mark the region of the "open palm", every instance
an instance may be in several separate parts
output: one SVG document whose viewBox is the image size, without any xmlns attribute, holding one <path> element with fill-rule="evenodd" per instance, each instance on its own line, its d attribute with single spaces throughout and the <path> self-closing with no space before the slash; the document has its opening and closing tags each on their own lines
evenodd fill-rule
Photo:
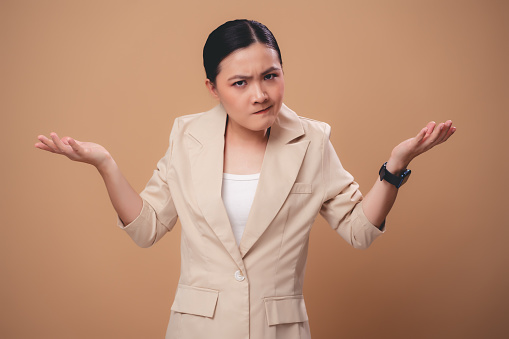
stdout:
<svg viewBox="0 0 509 339">
<path fill-rule="evenodd" d="M 396 159 L 401 168 L 406 168 L 412 159 L 425 152 L 437 145 L 444 142 L 455 132 L 456 128 L 452 126 L 452 121 L 449 120 L 444 123 L 437 124 L 434 122 L 429 122 L 417 135 L 402 142 L 394 148 L 391 154 L 391 158 Z"/>
<path fill-rule="evenodd" d="M 111 157 L 110 153 L 102 146 L 98 144 L 90 142 L 84 142 L 78 141 L 70 137 L 59 138 L 56 133 L 50 133 L 50 139 L 43 135 L 39 135 L 37 140 L 41 141 L 35 144 L 35 147 L 50 152 L 63 155 L 74 161 L 87 163 L 98 167 L 107 160 L 112 158 Z"/>
</svg>

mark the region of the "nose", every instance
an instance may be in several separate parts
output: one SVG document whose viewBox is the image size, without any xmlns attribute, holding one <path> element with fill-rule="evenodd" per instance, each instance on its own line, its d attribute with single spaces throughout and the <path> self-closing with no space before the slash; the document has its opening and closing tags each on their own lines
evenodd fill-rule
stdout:
<svg viewBox="0 0 509 339">
<path fill-rule="evenodd" d="M 265 90 L 261 84 L 254 84 L 254 86 L 252 86 L 253 90 L 252 99 L 253 103 L 261 103 L 265 102 L 268 98 L 268 96 Z"/>
</svg>

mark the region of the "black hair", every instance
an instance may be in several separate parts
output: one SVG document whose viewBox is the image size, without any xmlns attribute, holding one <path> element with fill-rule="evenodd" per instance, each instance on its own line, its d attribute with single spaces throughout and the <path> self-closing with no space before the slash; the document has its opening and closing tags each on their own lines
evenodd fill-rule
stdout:
<svg viewBox="0 0 509 339">
<path fill-rule="evenodd" d="M 280 63 L 282 66 L 282 59 L 280 49 L 274 36 L 270 30 L 264 25 L 256 21 L 243 19 L 229 21 L 223 24 L 210 33 L 204 46 L 203 53 L 203 61 L 207 78 L 214 84 L 220 70 L 219 65 L 221 61 L 234 51 L 247 47 L 254 43 L 261 43 L 274 50 L 278 53 Z"/>
</svg>

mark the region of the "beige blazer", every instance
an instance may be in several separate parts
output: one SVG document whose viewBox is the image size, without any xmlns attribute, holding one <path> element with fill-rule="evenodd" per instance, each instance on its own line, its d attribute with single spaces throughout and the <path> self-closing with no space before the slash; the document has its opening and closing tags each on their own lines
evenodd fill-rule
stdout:
<svg viewBox="0 0 509 339">
<path fill-rule="evenodd" d="M 362 210 L 362 196 L 352 176 L 344 170 L 329 140 L 330 127 L 325 123 L 299 117 L 284 104 L 271 130 L 255 197 L 241 241 L 237 246 L 221 196 L 223 165 L 224 133 L 227 115 L 223 107 L 219 105 L 207 112 L 176 118 L 170 137 L 169 148 L 141 195 L 144 201 L 141 213 L 133 222 L 125 226 L 118 222 L 139 246 L 150 247 L 175 225 L 178 216 L 181 222 L 181 274 L 169 321 L 166 338 L 185 339 L 287 339 L 310 338 L 310 332 L 303 294 L 303 285 L 310 230 L 319 212 L 348 243 L 357 248 L 367 248 L 382 232 L 368 221 Z"/>
</svg>

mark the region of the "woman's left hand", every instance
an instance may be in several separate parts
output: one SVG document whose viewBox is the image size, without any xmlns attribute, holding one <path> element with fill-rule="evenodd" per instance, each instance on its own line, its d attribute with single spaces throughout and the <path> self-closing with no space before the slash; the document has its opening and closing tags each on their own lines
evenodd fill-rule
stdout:
<svg viewBox="0 0 509 339">
<path fill-rule="evenodd" d="M 388 165 L 387 164 L 389 170 L 389 165 L 394 172 L 400 171 L 406 169 L 411 160 L 435 146 L 448 140 L 451 135 L 456 131 L 456 127 L 451 126 L 453 121 L 449 120 L 444 123 L 437 124 L 434 122 L 429 122 L 415 137 L 405 140 L 394 148 L 391 154 Z"/>
</svg>

